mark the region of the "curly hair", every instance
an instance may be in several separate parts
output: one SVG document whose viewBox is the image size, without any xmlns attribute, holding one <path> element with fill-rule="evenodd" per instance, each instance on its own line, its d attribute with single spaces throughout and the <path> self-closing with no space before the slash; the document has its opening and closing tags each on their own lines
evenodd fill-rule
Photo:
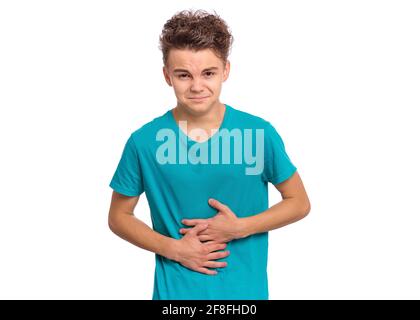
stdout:
<svg viewBox="0 0 420 320">
<path fill-rule="evenodd" d="M 170 50 L 174 48 L 179 49 L 189 49 L 195 51 L 206 49 L 210 49 L 226 64 L 227 58 L 230 53 L 233 37 L 225 21 L 215 12 L 212 14 L 200 9 L 195 11 L 190 9 L 178 12 L 170 19 L 165 23 L 161 34 L 159 38 L 159 48 L 163 54 L 163 62 L 166 67 Z"/>
</svg>

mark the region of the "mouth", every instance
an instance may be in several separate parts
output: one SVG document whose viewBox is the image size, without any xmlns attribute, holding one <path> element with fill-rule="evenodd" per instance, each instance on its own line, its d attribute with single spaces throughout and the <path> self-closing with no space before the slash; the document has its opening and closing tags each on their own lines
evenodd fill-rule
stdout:
<svg viewBox="0 0 420 320">
<path fill-rule="evenodd" d="M 194 101 L 201 101 L 206 99 L 209 97 L 190 97 L 192 98 L 188 98 Z"/>
</svg>

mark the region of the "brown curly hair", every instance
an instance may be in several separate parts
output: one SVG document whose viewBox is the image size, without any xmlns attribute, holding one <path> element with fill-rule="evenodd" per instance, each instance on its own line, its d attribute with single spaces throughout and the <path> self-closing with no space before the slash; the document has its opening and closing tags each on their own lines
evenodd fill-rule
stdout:
<svg viewBox="0 0 420 320">
<path fill-rule="evenodd" d="M 210 49 L 222 60 L 225 66 L 233 41 L 233 37 L 225 21 L 213 10 L 215 14 L 211 14 L 201 9 L 195 11 L 190 9 L 178 12 L 170 19 L 165 23 L 161 34 L 159 38 L 159 48 L 163 54 L 163 62 L 166 67 L 170 50 L 174 48 L 179 49 L 190 49 L 194 51 L 205 49 Z"/>
</svg>

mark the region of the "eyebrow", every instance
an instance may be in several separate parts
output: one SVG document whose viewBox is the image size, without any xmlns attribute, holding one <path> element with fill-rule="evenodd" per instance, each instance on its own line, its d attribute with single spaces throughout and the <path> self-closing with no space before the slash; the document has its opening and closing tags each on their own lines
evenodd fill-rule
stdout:
<svg viewBox="0 0 420 320">
<path fill-rule="evenodd" d="M 204 69 L 202 72 L 213 70 L 218 70 L 218 67 L 211 67 Z M 175 68 L 173 72 L 188 72 L 189 74 L 189 71 L 185 69 L 181 69 L 177 68 L 176 70 Z"/>
</svg>

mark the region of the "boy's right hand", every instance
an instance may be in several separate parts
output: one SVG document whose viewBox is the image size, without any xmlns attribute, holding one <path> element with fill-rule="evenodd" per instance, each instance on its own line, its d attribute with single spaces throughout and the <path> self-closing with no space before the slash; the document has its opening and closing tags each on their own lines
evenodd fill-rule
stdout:
<svg viewBox="0 0 420 320">
<path fill-rule="evenodd" d="M 226 243 L 213 243 L 215 242 L 204 243 L 199 240 L 198 233 L 206 229 L 208 225 L 204 224 L 198 224 L 193 228 L 181 239 L 176 241 L 175 256 L 174 260 L 186 267 L 192 270 L 209 275 L 214 275 L 218 272 L 207 268 L 219 268 L 226 267 L 228 263 L 214 261 L 228 256 L 230 251 L 214 252 L 216 251 L 226 249 Z"/>
</svg>

